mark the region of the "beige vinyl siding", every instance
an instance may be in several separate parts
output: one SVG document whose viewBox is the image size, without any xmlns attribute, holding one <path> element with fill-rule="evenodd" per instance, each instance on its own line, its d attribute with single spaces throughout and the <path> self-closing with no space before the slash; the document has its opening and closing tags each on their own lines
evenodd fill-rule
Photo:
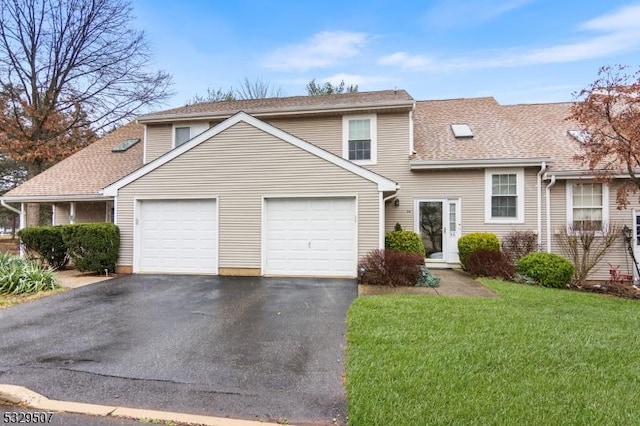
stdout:
<svg viewBox="0 0 640 426">
<path fill-rule="evenodd" d="M 418 171 L 406 173 L 404 178 L 398 179 L 401 185 L 398 195 L 400 206 L 396 207 L 390 202 L 386 209 L 387 213 L 386 226 L 387 230 L 392 230 L 396 222 L 400 223 L 404 229 L 414 229 L 414 214 L 415 200 L 424 198 L 429 199 L 449 198 L 460 199 L 461 207 L 461 213 L 462 235 L 473 232 L 494 232 L 500 237 L 513 230 L 528 231 L 537 231 L 537 200 L 536 185 L 537 169 L 525 169 L 525 183 L 524 194 L 525 200 L 524 223 L 509 223 L 505 224 L 491 223 L 485 223 L 485 169 L 446 170 L 430 171 Z"/>
<path fill-rule="evenodd" d="M 106 202 L 97 201 L 95 202 L 86 202 L 78 201 L 76 204 L 76 216 L 75 223 L 83 223 L 106 222 Z M 70 223 L 69 221 L 70 209 L 70 203 L 55 203 L 55 225 L 62 225 Z"/>
<path fill-rule="evenodd" d="M 150 162 L 172 149 L 172 124 L 146 124 L 145 159 L 146 163 Z"/>
<path fill-rule="evenodd" d="M 177 126 L 190 126 L 195 124 L 200 125 L 206 124 L 208 128 L 218 122 L 204 122 L 206 121 L 195 122 L 191 122 L 181 123 L 146 124 L 146 153 L 145 162 L 148 163 L 156 159 L 172 149 L 173 149 L 173 132 L 174 124 Z M 196 136 L 194 133 L 192 137 Z"/>
<path fill-rule="evenodd" d="M 297 137 L 320 147 L 338 156 L 342 156 L 342 116 L 325 116 L 321 117 L 313 117 L 268 119 L 264 121 L 278 128 Z"/>
<path fill-rule="evenodd" d="M 70 208 L 69 203 L 57 203 L 54 205 L 55 213 L 55 221 L 54 225 L 62 225 L 69 224 L 69 220 Z"/>
<path fill-rule="evenodd" d="M 551 224 L 552 232 L 552 251 L 559 254 L 563 253 L 554 235 L 562 230 L 566 229 L 567 219 L 566 185 L 572 182 L 570 181 L 558 180 L 552 188 L 551 196 L 552 202 L 551 212 L 552 216 Z M 627 273 L 633 273 L 633 263 L 627 252 L 626 244 L 622 238 L 618 238 L 620 239 L 612 246 L 596 268 L 592 272 L 588 278 L 592 280 L 607 280 L 610 278 L 609 269 L 609 263 L 615 266 L 620 266 L 621 272 Z M 636 197 L 630 197 L 632 204 L 625 209 L 618 209 L 616 203 L 616 191 L 620 182 L 615 180 L 609 183 L 609 224 L 616 224 L 621 227 L 626 224 L 631 228 L 633 224 L 633 208 L 638 209 L 640 206 Z"/>
<path fill-rule="evenodd" d="M 118 196 L 118 221 L 122 238 L 120 260 L 120 265 L 131 265 L 133 261 L 133 220 L 135 197 L 142 198 L 148 197 L 169 199 L 182 198 L 217 197 L 219 209 L 219 268 L 261 268 L 261 233 L 262 197 L 295 196 L 357 196 L 358 224 L 358 255 L 362 256 L 378 246 L 378 192 L 375 184 L 245 123 L 239 123 L 121 189 Z"/>
</svg>

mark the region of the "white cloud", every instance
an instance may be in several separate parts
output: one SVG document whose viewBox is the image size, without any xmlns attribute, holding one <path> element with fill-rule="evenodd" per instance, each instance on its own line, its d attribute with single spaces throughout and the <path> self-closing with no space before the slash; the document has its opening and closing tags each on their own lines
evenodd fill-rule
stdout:
<svg viewBox="0 0 640 426">
<path fill-rule="evenodd" d="M 397 52 L 390 55 L 385 56 L 378 59 L 378 64 L 383 65 L 397 65 L 405 69 L 422 69 L 428 67 L 432 65 L 432 61 L 425 56 L 417 55 L 411 55 L 405 52 Z"/>
<path fill-rule="evenodd" d="M 567 42 L 545 47 L 524 49 L 520 48 L 507 49 L 500 52 L 479 52 L 466 56 L 454 58 L 437 58 L 429 59 L 423 55 L 413 55 L 401 52 L 380 58 L 377 63 L 385 65 L 396 65 L 406 69 L 428 71 L 464 70 L 475 69 L 501 68 L 533 65 L 567 63 L 600 58 L 616 54 L 640 49 L 640 13 L 640 4 L 634 4 L 582 23 L 578 28 L 583 32 L 589 33 L 582 40 Z"/>
<path fill-rule="evenodd" d="M 369 36 L 364 33 L 341 31 L 325 31 L 316 34 L 302 43 L 290 45 L 277 49 L 266 56 L 263 62 L 265 67 L 277 70 L 290 71 L 290 70 L 301 71 L 317 68 L 326 68 L 336 65 L 342 60 L 356 56 L 360 53 L 362 48 L 367 44 Z"/>
</svg>

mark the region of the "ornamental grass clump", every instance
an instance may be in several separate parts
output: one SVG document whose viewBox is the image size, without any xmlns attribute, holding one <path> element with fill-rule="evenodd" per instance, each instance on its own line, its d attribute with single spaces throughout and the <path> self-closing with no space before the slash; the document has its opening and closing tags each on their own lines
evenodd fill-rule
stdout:
<svg viewBox="0 0 640 426">
<path fill-rule="evenodd" d="M 59 287 L 55 276 L 52 270 L 32 261 L 26 260 L 8 253 L 0 253 L 0 294 L 23 294 L 55 289 Z"/>
</svg>

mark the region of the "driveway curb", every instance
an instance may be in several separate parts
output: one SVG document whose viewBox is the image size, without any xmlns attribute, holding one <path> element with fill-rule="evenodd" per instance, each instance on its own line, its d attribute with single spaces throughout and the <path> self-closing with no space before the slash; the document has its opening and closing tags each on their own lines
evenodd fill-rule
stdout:
<svg viewBox="0 0 640 426">
<path fill-rule="evenodd" d="M 53 400 L 45 397 L 22 386 L 0 384 L 0 401 L 23 406 L 34 409 L 97 416 L 107 416 L 137 419 L 149 419 L 208 426 L 279 426 L 277 423 L 232 419 L 190 414 L 151 410 L 73 402 Z"/>
</svg>

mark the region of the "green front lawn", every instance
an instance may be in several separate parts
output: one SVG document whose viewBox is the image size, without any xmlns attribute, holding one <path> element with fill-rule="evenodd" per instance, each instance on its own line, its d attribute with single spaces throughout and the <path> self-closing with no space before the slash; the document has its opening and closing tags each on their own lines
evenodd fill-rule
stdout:
<svg viewBox="0 0 640 426">
<path fill-rule="evenodd" d="M 576 292 L 515 284 L 494 280 L 483 280 L 484 284 L 499 294 L 499 298 L 450 298 L 426 296 L 379 296 L 359 298 L 350 308 L 347 321 L 347 388 L 350 425 L 426 425 L 437 424 L 468 425 L 509 424 L 616 425 L 637 424 L 640 414 L 640 302 Z"/>
</svg>

